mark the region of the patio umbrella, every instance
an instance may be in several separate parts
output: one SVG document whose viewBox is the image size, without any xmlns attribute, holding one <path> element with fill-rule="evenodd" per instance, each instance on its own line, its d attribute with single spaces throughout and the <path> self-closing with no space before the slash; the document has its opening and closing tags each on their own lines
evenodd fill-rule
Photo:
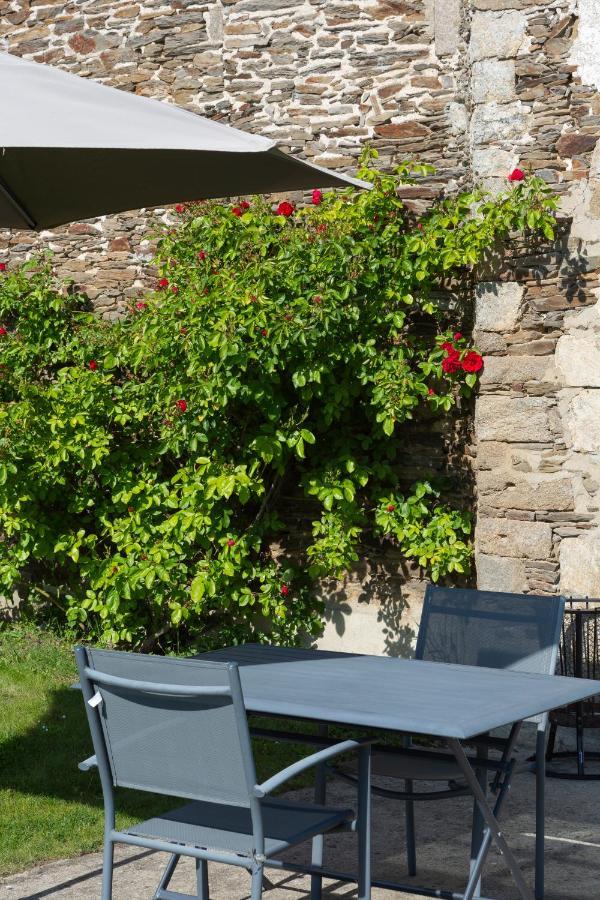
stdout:
<svg viewBox="0 0 600 900">
<path fill-rule="evenodd" d="M 110 213 L 189 200 L 301 189 L 367 184 L 291 157 L 278 149 L 274 141 L 215 122 L 165 102 L 148 99 L 4 53 L 0 53 L 0 95 L 3 101 L 0 116 L 0 227 L 41 230 L 72 221 Z"/>
</svg>

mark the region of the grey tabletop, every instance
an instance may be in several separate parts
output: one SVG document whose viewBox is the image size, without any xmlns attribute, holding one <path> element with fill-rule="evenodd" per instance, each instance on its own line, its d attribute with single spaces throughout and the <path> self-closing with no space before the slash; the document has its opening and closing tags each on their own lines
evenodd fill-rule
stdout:
<svg viewBox="0 0 600 900">
<path fill-rule="evenodd" d="M 302 718 L 326 722 L 449 738 L 467 739 L 482 733 L 600 693 L 600 683 L 596 681 L 503 670 L 365 655 L 284 648 L 265 645 L 242 645 L 201 655 L 201 659 L 230 660 L 238 663 L 246 707 L 251 712 Z"/>
</svg>

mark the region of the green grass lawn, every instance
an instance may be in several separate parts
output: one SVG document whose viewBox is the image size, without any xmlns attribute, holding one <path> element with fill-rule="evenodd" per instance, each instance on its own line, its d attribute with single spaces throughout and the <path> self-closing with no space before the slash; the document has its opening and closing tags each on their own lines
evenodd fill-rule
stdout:
<svg viewBox="0 0 600 900">
<path fill-rule="evenodd" d="M 81 694 L 69 687 L 77 679 L 72 647 L 53 633 L 24 625 L 12 625 L 0 629 L 0 875 L 7 875 L 48 859 L 68 857 L 98 849 L 102 841 L 103 817 L 102 797 L 97 772 L 81 773 L 76 764 L 93 753 Z M 118 826 L 125 826 L 179 802 L 125 790 L 117 793 Z M 309 747 L 257 741 L 256 755 L 259 780 L 312 751 Z"/>
</svg>

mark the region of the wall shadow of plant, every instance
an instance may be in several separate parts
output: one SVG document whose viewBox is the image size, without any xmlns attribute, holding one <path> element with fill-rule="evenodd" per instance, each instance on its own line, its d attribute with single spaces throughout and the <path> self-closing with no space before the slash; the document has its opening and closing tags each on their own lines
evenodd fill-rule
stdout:
<svg viewBox="0 0 600 900">
<path fill-rule="evenodd" d="M 357 582 L 358 593 L 352 590 L 352 596 L 358 605 L 373 606 L 377 608 L 376 621 L 380 631 L 384 654 L 389 656 L 406 658 L 412 656 L 416 637 L 416 629 L 405 621 L 411 606 L 404 586 L 408 573 L 406 565 L 379 561 L 375 566 L 362 563 L 354 568 L 352 574 Z M 328 597 L 324 614 L 325 622 L 333 625 L 337 635 L 341 638 L 346 633 L 349 617 L 354 614 L 355 607 L 350 601 L 349 583 L 332 582 L 324 586 L 324 592 Z"/>
</svg>

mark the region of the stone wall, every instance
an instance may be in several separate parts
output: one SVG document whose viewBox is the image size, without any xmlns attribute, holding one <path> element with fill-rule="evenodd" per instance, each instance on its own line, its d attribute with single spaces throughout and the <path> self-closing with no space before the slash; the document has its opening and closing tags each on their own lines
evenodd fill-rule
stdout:
<svg viewBox="0 0 600 900">
<path fill-rule="evenodd" d="M 415 155 L 439 167 L 439 176 L 424 193 L 431 195 L 439 185 L 469 177 L 463 91 L 464 68 L 455 52 L 459 35 L 446 16 L 438 16 L 437 29 L 433 8 L 417 0 L 288 0 L 228 0 L 221 2 L 145 0 L 139 3 L 114 0 L 14 0 L 0 4 L 0 41 L 5 50 L 140 94 L 174 103 L 207 116 L 279 140 L 282 147 L 327 167 L 352 170 L 362 144 L 368 139 L 380 152 L 383 165 Z M 163 210 L 101 218 L 91 223 L 79 223 L 44 234 L 34 244 L 27 234 L 0 235 L 0 254 L 23 255 L 40 246 L 55 249 L 61 273 L 76 280 L 105 314 L 111 314 L 149 282 L 148 261 L 151 249 L 146 239 L 154 216 L 163 217 Z"/>
<path fill-rule="evenodd" d="M 477 490 L 477 577 L 480 588 L 600 595 L 600 508 L 600 318 L 597 311 L 600 262 L 600 152 L 595 149 L 600 130 L 600 68 L 595 50 L 600 41 L 598 0 L 556 0 L 544 5 L 528 0 L 229 0 L 223 2 L 94 0 L 11 0 L 0 6 L 0 37 L 6 50 L 145 95 L 176 103 L 211 117 L 279 139 L 284 147 L 323 165 L 352 171 L 361 144 L 370 139 L 386 165 L 414 154 L 436 166 L 439 174 L 413 192 L 412 201 L 425 201 L 438 190 L 478 181 L 494 191 L 506 185 L 506 175 L 516 164 L 541 176 L 561 194 L 563 222 L 551 253 L 517 242 L 482 274 L 476 297 L 476 337 L 487 359 L 475 412 L 471 462 Z M 38 247 L 53 247 L 61 273 L 74 278 L 104 314 L 112 315 L 150 281 L 148 231 L 155 219 L 170 215 L 166 210 L 141 211 L 58 229 L 35 240 L 23 233 L 0 234 L 0 258 L 20 258 Z M 342 585 L 327 586 L 331 597 L 324 643 L 403 653 L 414 633 L 423 587 L 421 574 L 369 549 L 370 563 Z M 443 470 L 455 434 L 415 434 L 409 466 L 419 457 L 432 472 Z"/>
<path fill-rule="evenodd" d="M 473 175 L 494 190 L 515 164 L 544 178 L 561 195 L 561 230 L 552 252 L 541 253 L 518 242 L 479 286 L 476 301 L 476 337 L 487 358 L 475 415 L 477 485 L 478 489 L 477 568 L 479 587 L 542 593 L 600 596 L 599 494 L 600 486 L 600 322 L 597 305 L 600 269 L 600 156 L 595 149 L 600 132 L 600 71 L 586 63 L 592 43 L 600 42 L 600 23 L 589 0 L 582 0 L 578 18 L 569 1 L 540 5 L 520 0 L 474 0 L 470 48 L 472 109 L 470 128 Z"/>
</svg>

